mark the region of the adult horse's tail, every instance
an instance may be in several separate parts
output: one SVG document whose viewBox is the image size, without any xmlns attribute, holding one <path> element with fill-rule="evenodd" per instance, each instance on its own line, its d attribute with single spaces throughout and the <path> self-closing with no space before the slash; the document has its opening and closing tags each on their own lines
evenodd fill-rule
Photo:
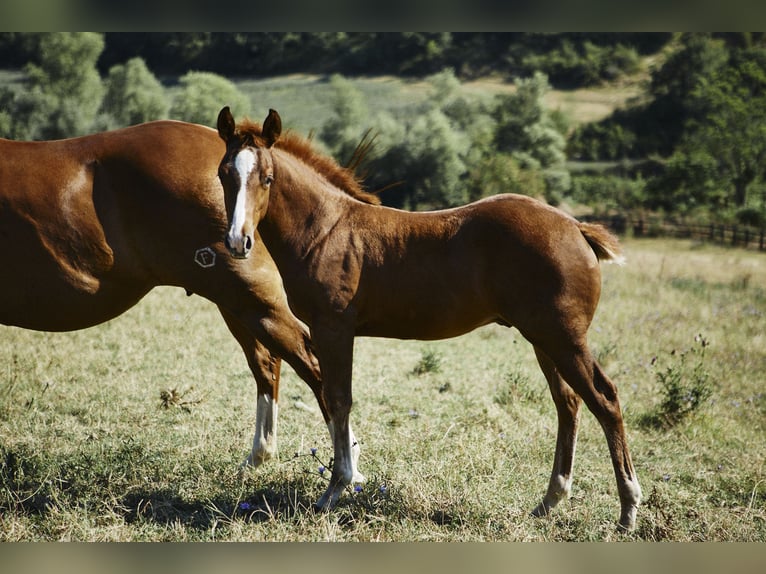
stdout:
<svg viewBox="0 0 766 574">
<path fill-rule="evenodd" d="M 579 229 L 589 244 L 600 261 L 612 262 L 621 265 L 625 265 L 625 258 L 622 254 L 622 250 L 617 237 L 607 230 L 604 226 L 597 224 L 578 222 Z"/>
</svg>

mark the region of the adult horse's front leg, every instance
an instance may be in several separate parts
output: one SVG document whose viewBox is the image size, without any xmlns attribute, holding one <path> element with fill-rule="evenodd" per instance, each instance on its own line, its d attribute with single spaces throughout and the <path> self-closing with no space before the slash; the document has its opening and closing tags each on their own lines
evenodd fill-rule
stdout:
<svg viewBox="0 0 766 574">
<path fill-rule="evenodd" d="M 275 456 L 278 450 L 277 437 L 277 425 L 279 390 L 281 367 L 281 359 L 274 355 L 254 337 L 252 333 L 230 313 L 219 307 L 221 313 L 229 329 L 239 343 L 246 357 L 248 364 L 256 382 L 257 394 L 255 432 L 251 452 L 243 462 L 241 468 L 249 466 L 257 467 Z"/>
<path fill-rule="evenodd" d="M 332 509 L 345 489 L 355 479 L 355 467 L 353 454 L 354 442 L 349 424 L 349 416 L 352 403 L 352 372 L 354 339 L 352 326 L 332 322 L 330 325 L 325 324 L 312 326 L 312 337 L 315 343 L 324 379 L 323 391 L 330 418 L 328 425 L 333 441 L 334 459 L 331 478 L 327 489 L 314 506 L 319 510 L 326 511 Z"/>
</svg>

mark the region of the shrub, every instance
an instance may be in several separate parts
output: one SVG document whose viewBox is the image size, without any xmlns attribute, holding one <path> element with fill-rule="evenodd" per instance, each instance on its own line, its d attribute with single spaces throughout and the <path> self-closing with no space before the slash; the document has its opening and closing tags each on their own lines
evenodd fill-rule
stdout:
<svg viewBox="0 0 766 574">
<path fill-rule="evenodd" d="M 543 387 L 533 384 L 529 377 L 525 372 L 518 370 L 514 370 L 507 373 L 504 380 L 504 384 L 494 396 L 493 401 L 504 408 L 521 402 L 534 403 L 538 403 L 542 402 L 544 395 Z"/>
<path fill-rule="evenodd" d="M 224 105 L 228 105 L 239 115 L 245 115 L 249 112 L 250 104 L 249 98 L 238 90 L 234 83 L 219 75 L 207 72 L 190 72 L 180 78 L 181 90 L 175 95 L 170 112 L 172 118 L 214 127 L 219 111 Z"/>
<path fill-rule="evenodd" d="M 738 222 L 743 225 L 747 225 L 755 227 L 763 227 L 766 223 L 766 218 L 762 209 L 747 207 L 748 208 L 743 208 L 737 211 L 736 216 Z"/>
<path fill-rule="evenodd" d="M 667 366 L 660 366 L 656 356 L 651 363 L 656 369 L 655 374 L 660 385 L 661 401 L 655 409 L 641 418 L 641 424 L 657 428 L 670 428 L 676 425 L 703 406 L 713 394 L 713 383 L 704 364 L 704 355 L 709 343 L 702 335 L 697 335 L 694 340 L 697 345 L 686 351 L 678 352 L 674 349 L 670 354 L 672 361 Z"/>
<path fill-rule="evenodd" d="M 102 106 L 103 111 L 112 117 L 119 126 L 133 125 L 148 121 L 167 117 L 170 107 L 169 102 L 162 85 L 151 72 L 141 58 L 134 58 L 123 64 L 113 66 L 110 70 L 105 82 L 106 92 Z"/>
<path fill-rule="evenodd" d="M 419 376 L 425 374 L 439 372 L 441 367 L 441 356 L 436 352 L 432 350 L 424 350 L 420 359 L 413 369 L 412 374 Z"/>
<path fill-rule="evenodd" d="M 579 204 L 591 206 L 598 213 L 607 213 L 611 211 L 621 211 L 634 209 L 642 206 L 645 199 L 645 190 L 646 184 L 643 179 L 631 179 L 610 175 L 579 175 L 572 178 L 570 197 Z"/>
</svg>

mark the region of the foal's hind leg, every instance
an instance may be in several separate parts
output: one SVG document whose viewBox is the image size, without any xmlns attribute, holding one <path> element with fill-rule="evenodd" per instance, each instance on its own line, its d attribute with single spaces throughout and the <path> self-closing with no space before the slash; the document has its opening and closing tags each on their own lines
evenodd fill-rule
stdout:
<svg viewBox="0 0 766 574">
<path fill-rule="evenodd" d="M 619 526 L 625 530 L 632 530 L 635 526 L 636 513 L 641 497 L 641 489 L 630 457 L 616 386 L 603 371 L 601 367 L 584 344 L 566 350 L 556 347 L 556 352 L 547 352 L 558 370 L 567 382 L 582 399 L 599 422 L 606 436 L 616 478 L 621 507 Z"/>
<path fill-rule="evenodd" d="M 566 384 L 558 372 L 555 365 L 547 355 L 539 348 L 535 347 L 538 361 L 548 383 L 551 394 L 557 410 L 558 420 L 558 427 L 556 447 L 551 477 L 547 491 L 542 501 L 531 513 L 535 516 L 544 516 L 562 500 L 568 498 L 571 491 L 572 481 L 572 472 L 575 453 L 581 400 L 579 396 Z"/>
</svg>

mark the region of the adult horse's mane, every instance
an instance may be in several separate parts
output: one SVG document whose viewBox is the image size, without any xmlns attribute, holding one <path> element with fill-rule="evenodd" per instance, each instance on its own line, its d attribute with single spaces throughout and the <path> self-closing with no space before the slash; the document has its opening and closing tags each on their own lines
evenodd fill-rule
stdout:
<svg viewBox="0 0 766 574">
<path fill-rule="evenodd" d="M 321 174 L 331 183 L 352 197 L 365 203 L 376 205 L 381 203 L 379 197 L 364 190 L 360 181 L 351 169 L 340 166 L 334 159 L 318 152 L 308 139 L 289 130 L 280 136 L 275 145 L 299 159 Z M 261 124 L 248 120 L 244 120 L 236 127 L 235 136 L 246 145 L 263 145 Z"/>
</svg>

